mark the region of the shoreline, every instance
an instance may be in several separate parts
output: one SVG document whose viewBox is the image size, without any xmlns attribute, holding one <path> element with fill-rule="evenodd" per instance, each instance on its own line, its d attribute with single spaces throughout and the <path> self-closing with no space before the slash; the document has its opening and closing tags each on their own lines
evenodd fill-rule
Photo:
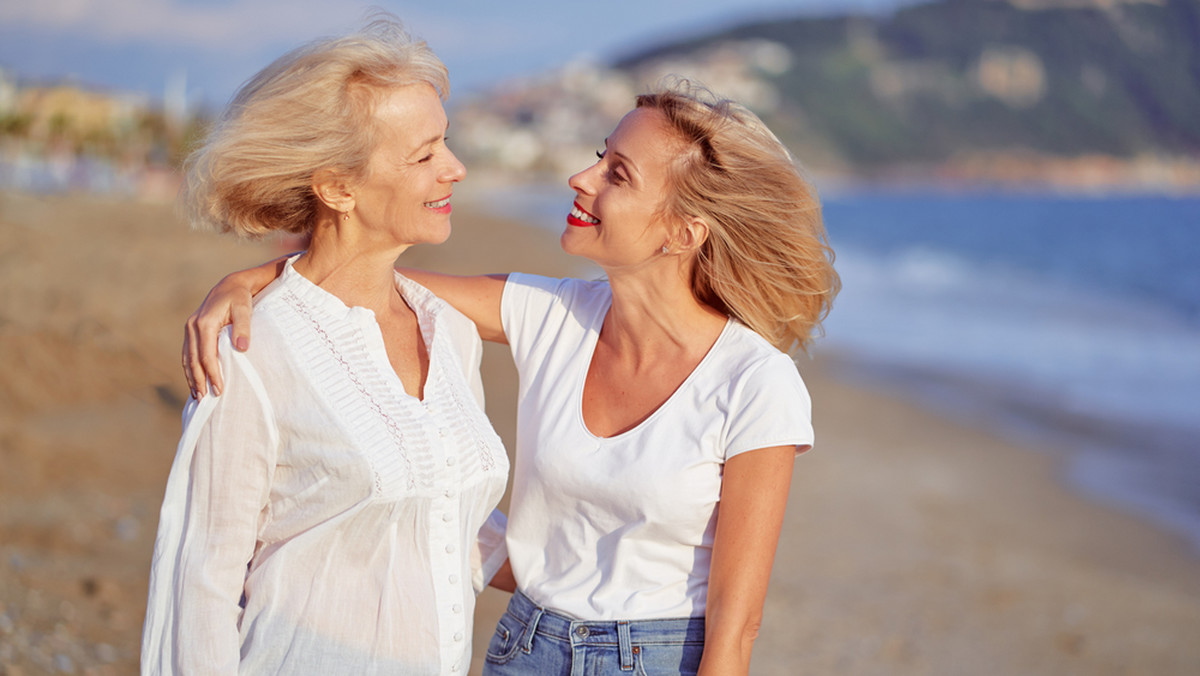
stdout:
<svg viewBox="0 0 1200 676">
<path fill-rule="evenodd" d="M 1200 651 L 1185 636 L 1200 626 L 1200 564 L 1182 539 L 1142 519 L 1085 497 L 1063 484 L 1059 461 L 1052 449 L 1018 444 L 885 391 L 857 386 L 836 377 L 837 363 L 816 363 L 819 379 L 812 383 L 818 439 L 810 467 L 799 461 L 791 509 L 770 596 L 780 619 L 822 648 L 815 656 L 794 632 L 759 646 L 777 660 L 798 659 L 813 673 L 972 673 L 985 663 L 989 674 L 1192 673 L 1200 661 Z M 858 641 L 857 647 L 821 641 L 829 616 Z M 802 593 L 803 614 L 779 607 L 779 586 Z M 800 580 L 779 570 L 786 558 L 794 560 Z M 772 668 L 754 673 L 783 674 L 788 670 Z M 889 437 L 881 447 L 880 431 Z"/>
<path fill-rule="evenodd" d="M 1193 674 L 1200 668 L 1200 564 L 1179 539 L 1142 520 L 1078 495 L 1062 483 L 1053 452 L 1008 441 L 898 396 L 845 381 L 834 358 L 820 355 L 799 365 L 814 399 L 817 447 L 800 457 L 751 673 L 927 674 L 972 673 L 983 663 L 991 674 Z M 177 363 L 182 322 L 224 273 L 277 255 L 271 242 L 246 243 L 186 229 L 169 206 L 79 196 L 35 196 L 0 192 L 0 256 L 0 373 L 0 651 L 0 676 L 52 673 L 126 674 L 135 671 L 149 564 L 161 495 L 179 431 L 179 410 L 187 392 Z M 415 246 L 400 263 L 455 272 L 492 272 L 516 269 L 563 276 L 578 268 L 543 227 L 515 225 L 468 201 L 455 211 L 452 240 L 440 247 Z M 488 345 L 483 356 L 490 418 L 510 449 L 515 428 L 515 373 L 505 347 Z M 489 589 L 478 600 L 473 674 L 508 595 Z"/>
<path fill-rule="evenodd" d="M 837 348 L 824 352 L 839 381 L 917 403 L 923 409 L 957 423 L 979 429 L 1020 447 L 1032 448 L 1054 460 L 1062 486 L 1080 496 L 1144 521 L 1186 542 L 1191 556 L 1200 562 L 1200 517 L 1191 508 L 1200 498 L 1200 485 L 1187 480 L 1195 474 L 1184 450 L 1193 437 L 1190 429 L 1132 419 L 1103 418 L 1095 413 L 1058 407 L 1048 394 L 1032 389 L 1023 391 L 979 377 L 914 365 L 902 366 Z M 1169 456 L 1175 462 L 1163 462 Z"/>
<path fill-rule="evenodd" d="M 1011 165 L 1002 162 L 1005 171 L 990 173 L 973 164 L 968 171 L 955 164 L 907 167 L 899 166 L 879 171 L 854 173 L 820 168 L 803 167 L 825 199 L 865 192 L 893 194 L 1000 195 L 1052 196 L 1061 198 L 1152 197 L 1194 199 L 1200 196 L 1200 161 L 1179 170 L 1187 176 L 1182 180 L 1168 180 L 1132 161 L 1113 177 L 1088 181 L 1076 180 L 1075 167 L 1087 165 L 1087 159 L 1057 158 L 1053 171 L 1024 168 L 1012 170 Z M 40 194 L 46 197 L 88 196 L 95 199 L 132 198 L 148 203 L 164 204 L 172 201 L 182 182 L 178 170 L 150 163 L 136 170 L 116 169 L 110 160 L 81 155 L 65 163 L 62 157 L 51 160 L 38 157 L 0 158 L 0 192 Z M 569 195 L 563 176 L 548 172 L 522 171 L 520 180 L 500 167 L 472 168 L 469 190 L 527 189 L 529 185 L 563 185 L 564 195 Z"/>
</svg>

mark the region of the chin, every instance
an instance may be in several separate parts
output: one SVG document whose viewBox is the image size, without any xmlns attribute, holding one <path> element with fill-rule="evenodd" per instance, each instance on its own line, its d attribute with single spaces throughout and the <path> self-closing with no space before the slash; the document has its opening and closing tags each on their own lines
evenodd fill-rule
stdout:
<svg viewBox="0 0 1200 676">
<path fill-rule="evenodd" d="M 453 231 L 451 225 L 448 220 L 444 226 L 431 230 L 428 235 L 423 241 L 428 244 L 441 244 L 447 241 Z"/>
<path fill-rule="evenodd" d="M 564 231 L 560 238 L 560 248 L 566 253 L 570 255 L 581 255 L 575 246 L 572 246 L 571 239 L 571 234 L 569 228 L 572 226 L 568 226 L 568 230 Z"/>
</svg>

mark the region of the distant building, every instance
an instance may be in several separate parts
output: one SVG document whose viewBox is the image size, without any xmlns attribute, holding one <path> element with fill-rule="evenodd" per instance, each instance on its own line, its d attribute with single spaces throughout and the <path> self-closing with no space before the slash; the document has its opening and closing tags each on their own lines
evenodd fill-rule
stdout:
<svg viewBox="0 0 1200 676">
<path fill-rule="evenodd" d="M 15 78 L 2 68 L 0 68 L 0 118 L 10 116 L 16 110 L 17 96 L 17 84 Z"/>
</svg>

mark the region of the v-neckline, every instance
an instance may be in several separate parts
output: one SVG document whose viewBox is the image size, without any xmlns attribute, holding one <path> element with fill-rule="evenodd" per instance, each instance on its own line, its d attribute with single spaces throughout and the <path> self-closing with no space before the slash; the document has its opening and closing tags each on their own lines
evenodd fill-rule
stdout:
<svg viewBox="0 0 1200 676">
<path fill-rule="evenodd" d="M 293 267 L 298 254 L 286 262 L 285 272 L 294 275 L 313 291 L 329 311 L 340 310 L 357 322 L 362 329 L 370 328 L 369 342 L 374 343 L 375 347 L 367 352 L 368 358 L 375 362 L 375 367 L 388 375 L 385 379 L 389 387 L 404 399 L 409 399 L 423 405 L 430 399 L 430 386 L 434 381 L 435 358 L 434 353 L 434 326 L 429 326 L 427 331 L 426 321 L 434 321 L 433 313 L 424 313 L 417 309 L 420 304 L 405 291 L 412 291 L 412 286 L 424 289 L 396 271 L 393 280 L 393 287 L 407 307 L 412 311 L 417 323 L 419 338 L 425 346 L 428 362 L 424 380 L 419 389 L 422 396 L 414 396 L 408 392 L 401 377 L 392 366 L 381 326 L 374 310 L 363 306 L 347 304 L 341 299 L 308 278 Z"/>
<path fill-rule="evenodd" d="M 588 353 L 588 359 L 582 363 L 582 372 L 578 380 L 578 386 L 573 394 L 574 398 L 576 417 L 579 425 L 587 436 L 597 442 L 618 440 L 636 433 L 650 423 L 672 404 L 696 377 L 715 352 L 717 347 L 725 340 L 734 322 L 733 318 L 727 318 L 719 334 L 702 358 L 665 400 L 636 424 L 625 430 L 609 436 L 602 436 L 595 433 L 589 428 L 583 413 L 583 399 L 588 377 L 603 328 L 611 310 L 611 298 L 603 311 L 599 326 L 590 332 L 589 343 L 584 346 Z"/>
</svg>

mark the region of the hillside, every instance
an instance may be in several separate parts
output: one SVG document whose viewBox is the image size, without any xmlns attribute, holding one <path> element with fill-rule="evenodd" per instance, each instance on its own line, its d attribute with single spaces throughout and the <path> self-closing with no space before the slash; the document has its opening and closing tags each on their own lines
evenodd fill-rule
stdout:
<svg viewBox="0 0 1200 676">
<path fill-rule="evenodd" d="M 503 85 L 487 95 L 456 105 L 457 146 L 474 166 L 526 172 L 542 170 L 557 178 L 581 168 L 636 95 L 669 73 L 687 76 L 742 102 L 760 114 L 809 167 L 821 173 L 865 177 L 914 177 L 969 181 L 1043 183 L 1080 188 L 1125 186 L 1191 190 L 1200 189 L 1200 0 L 940 0 L 879 15 L 785 17 L 747 24 L 653 47 L 606 64 L 574 63 L 538 78 Z"/>
<path fill-rule="evenodd" d="M 665 62 L 692 58 L 720 44 L 765 40 L 788 50 L 788 68 L 759 74 L 778 91 L 778 107 L 764 115 L 786 134 L 822 138 L 854 166 L 870 167 L 894 163 L 946 160 L 964 151 L 1026 149 L 1060 157 L 1093 153 L 1130 158 L 1141 154 L 1200 155 L 1200 1 L 1164 0 L 1157 2 L 1012 2 L 981 0 L 945 0 L 901 9 L 892 15 L 801 18 L 755 23 L 655 49 L 618 61 L 617 69 L 635 73 Z"/>
</svg>

